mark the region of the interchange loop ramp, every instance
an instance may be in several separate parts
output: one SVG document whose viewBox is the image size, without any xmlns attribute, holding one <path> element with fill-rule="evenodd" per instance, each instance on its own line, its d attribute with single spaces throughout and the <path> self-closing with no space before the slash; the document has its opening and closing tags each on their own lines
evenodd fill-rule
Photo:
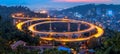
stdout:
<svg viewBox="0 0 120 54">
<path fill-rule="evenodd" d="M 88 40 L 95 37 L 96 38 L 97 38 L 103 35 L 104 31 L 101 27 L 95 25 L 87 22 L 70 19 L 66 19 L 56 18 L 33 18 L 21 17 L 17 17 L 13 16 L 13 19 L 16 20 L 26 20 L 21 22 L 20 22 L 16 24 L 16 26 L 20 31 L 24 31 L 23 26 L 24 28 L 26 23 L 27 24 L 29 24 L 28 27 L 27 25 L 27 30 L 31 31 L 34 35 L 35 36 L 39 35 L 38 36 L 42 39 L 47 40 L 53 40 L 57 41 L 68 42 L 81 41 Z M 68 23 L 74 23 L 78 24 L 79 23 L 87 25 L 91 26 L 90 27 L 84 30 L 75 31 L 73 32 L 68 31 L 66 32 L 55 32 L 51 31 L 47 32 L 43 31 L 40 31 L 34 28 L 38 25 L 40 25 L 50 23 L 57 23 L 55 22 Z M 89 35 L 90 36 L 84 37 L 85 35 L 84 36 L 85 33 L 94 33 Z M 41 36 L 42 34 L 47 35 L 45 36 Z M 35 22 L 38 21 L 37 23 L 34 23 L 32 22 Z M 32 23 L 34 24 L 30 24 L 28 23 Z M 40 21 L 42 21 L 42 22 L 38 22 Z M 76 38 L 73 38 L 74 37 Z"/>
</svg>

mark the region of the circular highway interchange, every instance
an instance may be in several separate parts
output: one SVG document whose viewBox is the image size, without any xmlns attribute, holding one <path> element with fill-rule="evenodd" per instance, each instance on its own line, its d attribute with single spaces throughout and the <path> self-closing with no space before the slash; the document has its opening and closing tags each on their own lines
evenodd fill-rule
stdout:
<svg viewBox="0 0 120 54">
<path fill-rule="evenodd" d="M 59 18 L 33 18 L 21 17 L 17 17 L 14 15 L 12 15 L 13 19 L 13 21 L 16 26 L 20 31 L 24 31 L 24 29 L 26 29 L 30 31 L 31 31 L 34 36 L 39 36 L 41 39 L 51 41 L 49 40 L 53 40 L 63 42 L 68 42 L 81 41 L 88 40 L 92 38 L 97 38 L 103 35 L 104 31 L 101 27 L 95 25 L 84 21 L 75 20 L 71 19 Z M 67 26 L 68 31 L 60 32 L 56 32 L 51 30 L 53 29 L 51 28 L 53 23 L 57 24 L 58 23 L 67 23 L 65 24 L 69 26 Z M 40 27 L 37 26 L 44 26 L 42 25 L 47 24 L 51 27 L 49 27 L 49 31 L 42 31 L 35 29 Z M 70 31 L 71 25 L 71 23 L 78 24 L 77 29 L 76 31 Z M 87 25 L 87 28 L 86 28 L 82 30 L 80 30 L 80 29 L 82 25 L 80 24 Z"/>
</svg>

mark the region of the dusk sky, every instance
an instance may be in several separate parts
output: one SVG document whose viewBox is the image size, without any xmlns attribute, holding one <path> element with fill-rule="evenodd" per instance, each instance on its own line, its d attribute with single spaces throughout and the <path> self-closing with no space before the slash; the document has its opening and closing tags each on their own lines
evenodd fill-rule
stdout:
<svg viewBox="0 0 120 54">
<path fill-rule="evenodd" d="M 67 8 L 79 5 L 84 4 L 94 3 L 97 4 L 120 4 L 120 0 L 0 0 L 0 5 L 10 6 L 14 6 L 19 5 L 26 6 L 32 9 L 46 8 Z"/>
</svg>

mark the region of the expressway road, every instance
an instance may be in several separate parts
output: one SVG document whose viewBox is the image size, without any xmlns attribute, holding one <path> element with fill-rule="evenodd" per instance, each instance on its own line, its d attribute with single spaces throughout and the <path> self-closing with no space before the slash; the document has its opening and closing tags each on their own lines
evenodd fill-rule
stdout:
<svg viewBox="0 0 120 54">
<path fill-rule="evenodd" d="M 25 31 L 21 28 L 25 25 L 24 24 L 31 22 L 38 21 L 42 20 L 40 21 L 45 20 L 47 21 L 43 22 L 42 22 L 34 24 L 29 26 L 28 29 L 34 33 L 41 34 L 41 33 L 46 34 L 51 34 L 49 33 L 56 34 L 67 34 L 80 33 L 88 32 L 89 31 L 96 28 L 97 32 L 97 33 L 85 38 L 80 38 L 72 39 L 74 38 L 71 39 L 67 38 L 69 39 L 65 39 L 59 38 L 61 39 L 51 38 L 46 37 L 48 38 L 44 37 L 39 37 L 46 40 L 52 40 L 59 41 L 68 42 L 77 41 L 81 41 L 90 39 L 94 37 L 97 38 L 103 35 L 104 31 L 103 29 L 97 26 L 90 23 L 85 22 L 83 21 L 79 21 L 70 19 L 66 19 L 54 18 L 31 18 L 21 17 L 17 17 L 13 16 L 14 19 L 27 19 L 27 21 L 21 22 L 16 25 L 16 27 L 21 31 Z M 48 23 L 54 23 L 55 22 L 66 22 L 79 23 L 80 22 L 81 23 L 90 25 L 90 28 L 85 30 L 73 32 L 64 32 L 66 33 L 60 32 L 42 32 L 35 30 L 35 28 L 34 27 L 41 24 Z M 55 21 L 50 21 L 50 20 L 54 20 Z"/>
</svg>

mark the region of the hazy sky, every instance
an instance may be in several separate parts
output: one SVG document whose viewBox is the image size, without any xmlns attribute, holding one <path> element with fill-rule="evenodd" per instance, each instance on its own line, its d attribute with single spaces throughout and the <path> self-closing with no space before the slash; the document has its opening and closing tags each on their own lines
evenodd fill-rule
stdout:
<svg viewBox="0 0 120 54">
<path fill-rule="evenodd" d="M 0 0 L 0 5 L 13 6 L 17 5 L 21 5 L 26 6 L 32 9 L 46 8 L 66 8 L 78 5 L 85 4 L 94 3 L 99 4 L 103 3 L 101 4 L 120 4 L 120 0 Z"/>
</svg>

